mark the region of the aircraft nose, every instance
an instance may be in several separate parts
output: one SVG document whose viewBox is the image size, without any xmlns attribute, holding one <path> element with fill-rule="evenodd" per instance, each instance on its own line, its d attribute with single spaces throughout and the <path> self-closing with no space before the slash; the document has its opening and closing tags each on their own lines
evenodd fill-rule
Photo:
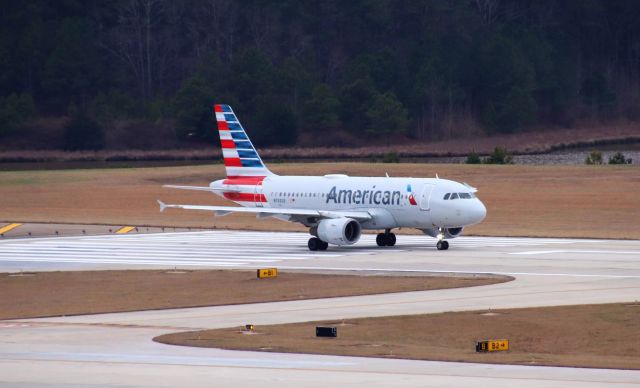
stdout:
<svg viewBox="0 0 640 388">
<path fill-rule="evenodd" d="M 478 223 L 482 221 L 486 216 L 486 208 L 482 202 L 478 199 L 474 205 L 473 208 L 473 215 L 474 223 Z"/>
</svg>

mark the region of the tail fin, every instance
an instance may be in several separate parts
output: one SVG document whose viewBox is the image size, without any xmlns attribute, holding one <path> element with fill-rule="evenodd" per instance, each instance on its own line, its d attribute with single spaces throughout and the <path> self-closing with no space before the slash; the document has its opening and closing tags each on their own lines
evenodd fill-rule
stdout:
<svg viewBox="0 0 640 388">
<path fill-rule="evenodd" d="M 274 175 L 266 167 L 248 137 L 245 131 L 229 105 L 217 104 L 214 107 L 215 114 L 218 126 L 220 139 L 227 176 L 230 179 L 249 176 L 263 177 L 269 175 Z"/>
</svg>

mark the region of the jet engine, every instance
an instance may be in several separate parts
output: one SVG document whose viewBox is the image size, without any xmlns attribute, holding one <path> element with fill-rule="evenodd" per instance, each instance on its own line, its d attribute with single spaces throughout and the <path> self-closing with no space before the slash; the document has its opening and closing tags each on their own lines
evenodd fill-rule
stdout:
<svg viewBox="0 0 640 388">
<path fill-rule="evenodd" d="M 340 218 L 324 219 L 319 222 L 316 228 L 311 232 L 323 241 L 332 244 L 340 246 L 347 245 L 351 245 L 357 242 L 361 235 L 361 225 L 355 220 L 350 218 L 342 217 Z"/>
<path fill-rule="evenodd" d="M 463 228 L 464 227 L 457 227 L 455 228 L 445 228 L 444 231 L 444 238 L 447 239 L 451 239 L 457 237 L 458 237 L 462 234 Z M 431 228 L 429 229 L 422 229 L 423 233 L 424 233 L 432 237 L 437 238 L 440 231 L 436 228 Z"/>
</svg>

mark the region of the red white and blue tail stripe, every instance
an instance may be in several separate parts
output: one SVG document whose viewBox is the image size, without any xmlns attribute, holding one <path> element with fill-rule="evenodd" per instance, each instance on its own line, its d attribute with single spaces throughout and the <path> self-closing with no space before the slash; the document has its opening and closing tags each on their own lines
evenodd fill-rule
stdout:
<svg viewBox="0 0 640 388">
<path fill-rule="evenodd" d="M 222 104 L 215 104 L 214 109 L 217 122 L 225 166 L 228 179 L 243 178 L 251 177 L 260 178 L 273 174 L 267 169 L 230 106 Z"/>
</svg>

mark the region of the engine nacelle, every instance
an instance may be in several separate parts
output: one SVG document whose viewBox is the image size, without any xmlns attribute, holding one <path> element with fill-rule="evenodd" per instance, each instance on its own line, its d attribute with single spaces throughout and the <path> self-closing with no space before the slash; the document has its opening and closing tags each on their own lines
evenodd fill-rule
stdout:
<svg viewBox="0 0 640 388">
<path fill-rule="evenodd" d="M 445 228 L 444 231 L 444 238 L 446 239 L 450 239 L 458 237 L 462 234 L 463 228 L 464 227 L 459 227 L 455 228 Z M 432 237 L 437 238 L 440 231 L 436 228 L 432 228 L 430 229 L 422 229 L 423 233 L 424 233 Z"/>
<path fill-rule="evenodd" d="M 320 221 L 317 227 L 312 230 L 312 233 L 322 240 L 331 244 L 340 246 L 347 245 L 351 245 L 357 242 L 361 235 L 361 225 L 355 220 L 350 218 L 340 217 L 342 218 L 325 219 Z"/>
</svg>

